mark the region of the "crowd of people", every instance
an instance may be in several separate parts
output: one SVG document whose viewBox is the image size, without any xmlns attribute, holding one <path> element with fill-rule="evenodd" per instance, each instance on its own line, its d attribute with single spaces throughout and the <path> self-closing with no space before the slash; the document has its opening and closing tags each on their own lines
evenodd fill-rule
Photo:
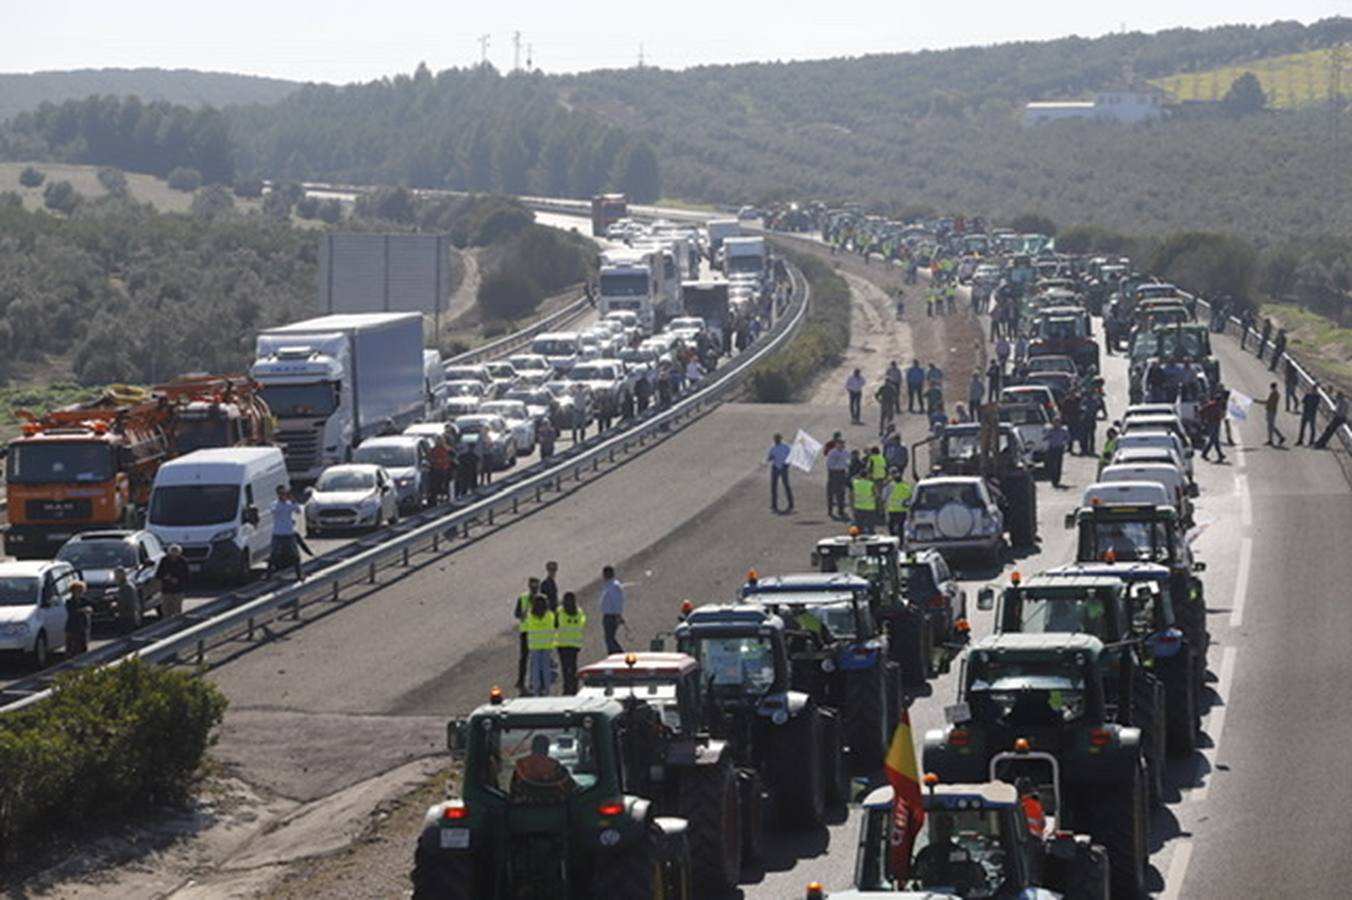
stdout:
<svg viewBox="0 0 1352 900">
<path fill-rule="evenodd" d="M 553 693 L 555 684 L 561 682 L 560 688 L 563 694 L 570 695 L 578 692 L 577 661 L 585 640 L 589 619 L 575 592 L 559 590 L 559 563 L 553 560 L 546 562 L 544 576 L 530 576 L 524 591 L 513 600 L 512 613 L 518 630 L 519 642 L 516 688 L 521 695 L 547 696 Z M 619 630 L 624 627 L 625 592 L 623 583 L 618 580 L 614 567 L 607 565 L 601 571 L 602 585 L 597 606 L 600 615 L 607 654 L 622 653 L 624 648 L 619 639 Z"/>
</svg>

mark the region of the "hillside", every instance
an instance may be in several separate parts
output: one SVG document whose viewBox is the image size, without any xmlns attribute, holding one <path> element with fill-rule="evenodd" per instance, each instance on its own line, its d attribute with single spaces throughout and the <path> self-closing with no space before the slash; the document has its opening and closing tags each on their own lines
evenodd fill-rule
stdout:
<svg viewBox="0 0 1352 900">
<path fill-rule="evenodd" d="M 1352 47 L 1344 45 L 1341 49 L 1341 56 L 1332 48 L 1305 51 L 1262 58 L 1199 71 L 1180 73 L 1152 80 L 1151 83 L 1166 91 L 1177 101 L 1220 101 L 1234 80 L 1247 72 L 1253 73 L 1259 80 L 1271 108 L 1286 109 L 1328 101 L 1333 69 L 1341 64 L 1339 81 L 1343 98 L 1352 98 Z"/>
<path fill-rule="evenodd" d="M 58 103 L 91 95 L 137 95 L 144 101 L 162 100 L 191 107 L 263 103 L 275 103 L 299 87 L 298 83 L 277 79 L 245 75 L 178 69 L 139 68 L 135 69 L 93 69 L 41 72 L 29 74 L 0 74 L 0 122 L 22 111 L 34 110 L 42 102 Z"/>
</svg>

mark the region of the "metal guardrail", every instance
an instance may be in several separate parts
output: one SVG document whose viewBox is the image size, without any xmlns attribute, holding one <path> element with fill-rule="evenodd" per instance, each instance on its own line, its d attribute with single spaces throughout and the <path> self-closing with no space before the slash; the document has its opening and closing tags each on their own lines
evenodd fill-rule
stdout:
<svg viewBox="0 0 1352 900">
<path fill-rule="evenodd" d="M 591 307 L 585 296 L 581 296 L 570 304 L 536 321 L 527 327 L 463 353 L 457 355 L 445 361 L 445 366 L 472 364 L 490 358 L 508 354 L 530 343 L 537 335 L 555 330 L 585 314 Z"/>
<path fill-rule="evenodd" d="M 379 570 L 409 565 L 414 554 L 451 552 L 456 538 L 468 538 L 471 530 L 494 526 L 495 516 L 520 514 L 522 506 L 542 502 L 563 492 L 565 480 L 581 481 L 584 474 L 659 442 L 722 403 L 756 363 L 782 348 L 802 325 L 810 300 L 810 286 L 796 269 L 790 268 L 793 290 L 791 305 L 756 343 L 710 375 L 706 386 L 664 410 L 653 411 L 618 433 L 599 435 L 563 453 L 538 472 L 545 462 L 498 482 L 490 495 L 448 513 L 431 511 L 326 555 L 304 581 L 280 587 L 267 583 L 219 597 L 198 608 L 114 640 L 97 649 L 13 683 L 0 692 L 0 712 L 12 712 L 47 698 L 54 679 L 62 673 L 94 666 L 113 665 L 134 657 L 162 664 L 204 660 L 208 644 L 242 634 L 250 639 L 271 622 L 287 616 L 298 620 L 303 606 L 336 601 L 345 587 L 375 584 Z"/>
</svg>

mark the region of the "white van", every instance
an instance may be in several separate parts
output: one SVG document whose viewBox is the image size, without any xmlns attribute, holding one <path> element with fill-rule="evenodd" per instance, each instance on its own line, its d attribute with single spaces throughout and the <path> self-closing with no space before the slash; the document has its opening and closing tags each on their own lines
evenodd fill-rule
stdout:
<svg viewBox="0 0 1352 900">
<path fill-rule="evenodd" d="M 281 449 L 274 447 L 235 447 L 198 450 L 161 465 L 156 476 L 149 506 L 147 527 L 164 545 L 180 544 L 192 572 L 246 581 L 255 562 L 265 561 L 270 554 L 273 526 L 271 507 L 276 498 L 276 488 L 290 484 Z"/>
<path fill-rule="evenodd" d="M 583 348 L 582 336 L 576 332 L 558 332 L 538 335 L 531 343 L 530 353 L 545 357 L 557 373 L 566 373 L 582 354 Z"/>
<path fill-rule="evenodd" d="M 1112 482 L 1096 482 L 1085 488 L 1080 506 L 1109 505 L 1174 506 L 1174 501 L 1163 485 L 1156 481 L 1114 481 Z"/>
<path fill-rule="evenodd" d="M 1180 519 L 1186 522 L 1192 522 L 1192 506 L 1190 498 L 1196 487 L 1190 488 L 1182 471 L 1173 465 L 1158 463 L 1108 465 L 1099 475 L 1099 482 L 1128 481 L 1132 482 L 1151 481 L 1161 484 L 1170 496 L 1170 503 L 1178 512 Z"/>
</svg>

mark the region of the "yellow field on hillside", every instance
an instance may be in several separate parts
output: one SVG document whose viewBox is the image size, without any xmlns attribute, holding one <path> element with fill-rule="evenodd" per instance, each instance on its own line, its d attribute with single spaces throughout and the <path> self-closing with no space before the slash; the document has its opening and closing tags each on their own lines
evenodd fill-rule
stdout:
<svg viewBox="0 0 1352 900">
<path fill-rule="evenodd" d="M 1324 49 L 1264 58 L 1240 64 L 1196 72 L 1182 73 L 1153 80 L 1149 83 L 1168 91 L 1176 101 L 1200 100 L 1215 101 L 1222 100 L 1234 80 L 1247 72 L 1252 72 L 1259 79 L 1271 108 L 1287 108 L 1328 101 L 1333 51 Z M 1341 94 L 1352 99 L 1352 46 L 1343 47 Z"/>
</svg>

